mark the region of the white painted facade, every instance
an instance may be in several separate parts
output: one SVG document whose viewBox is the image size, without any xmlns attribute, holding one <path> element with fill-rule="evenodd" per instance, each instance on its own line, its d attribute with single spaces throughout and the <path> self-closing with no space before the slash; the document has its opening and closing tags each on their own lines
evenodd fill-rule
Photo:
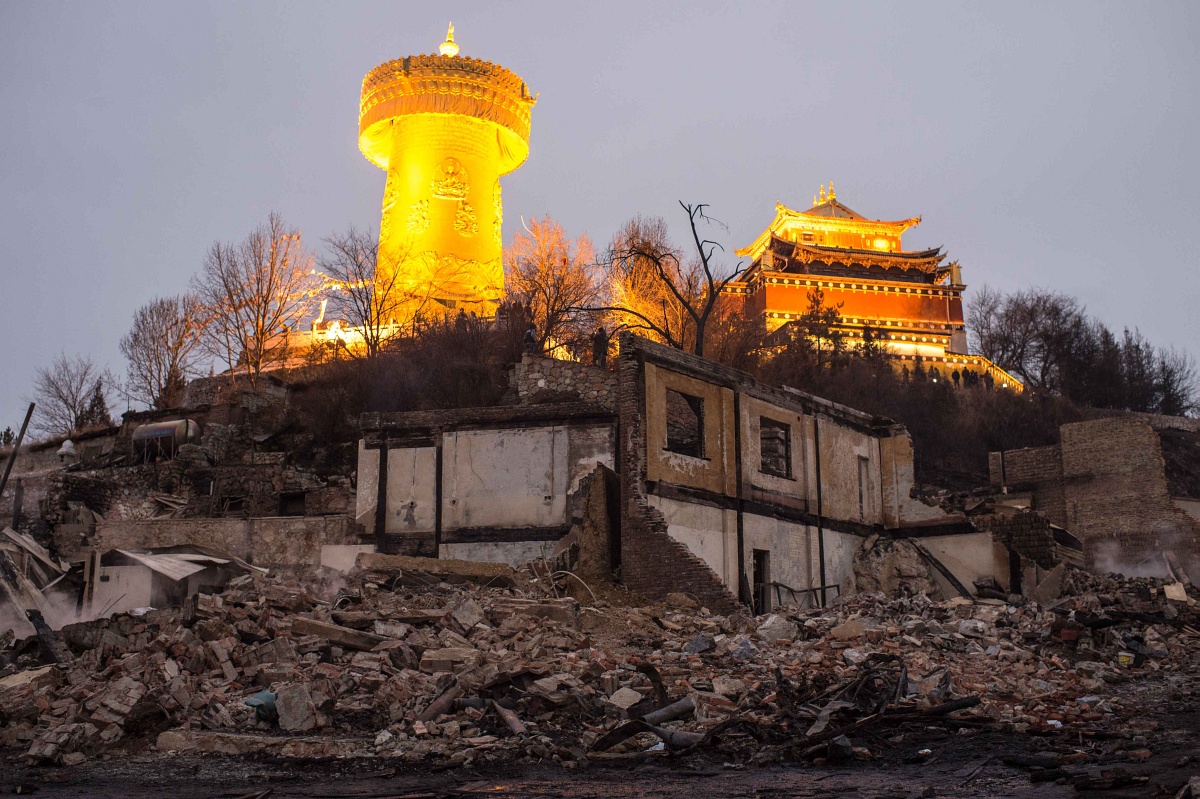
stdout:
<svg viewBox="0 0 1200 799">
<path fill-rule="evenodd" d="M 437 446 L 389 446 L 387 460 L 385 534 L 440 536 L 439 557 L 518 564 L 549 554 L 555 546 L 553 540 L 511 540 L 501 535 L 505 531 L 564 531 L 570 523 L 571 497 L 598 463 L 613 468 L 615 444 L 613 428 L 607 424 L 559 424 L 483 429 L 449 430 L 440 433 L 441 466 L 439 475 Z M 367 530 L 374 530 L 378 491 L 379 449 L 368 449 L 360 442 L 356 515 Z M 454 540 L 459 532 L 472 534 L 473 541 Z M 441 490 L 440 532 L 437 503 L 439 479 Z"/>
</svg>

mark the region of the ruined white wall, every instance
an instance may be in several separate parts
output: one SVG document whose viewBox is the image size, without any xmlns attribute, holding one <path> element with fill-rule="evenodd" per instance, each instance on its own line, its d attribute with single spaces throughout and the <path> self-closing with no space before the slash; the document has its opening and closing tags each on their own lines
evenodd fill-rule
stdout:
<svg viewBox="0 0 1200 799">
<path fill-rule="evenodd" d="M 821 458 L 822 514 L 826 517 L 868 524 L 882 524 L 883 518 L 881 497 L 880 462 L 878 440 L 875 436 L 846 427 L 827 417 L 820 417 L 818 421 Z M 867 459 L 863 489 L 863 512 L 860 516 L 859 491 L 859 457 Z M 812 495 L 815 501 L 815 485 Z"/>
<path fill-rule="evenodd" d="M 668 534 L 688 547 L 689 551 L 704 560 L 715 573 L 736 593 L 737 581 L 737 552 L 736 511 L 651 495 L 647 498 L 648 504 L 662 512 L 668 524 Z"/>
<path fill-rule="evenodd" d="M 980 532 L 959 535 L 922 537 L 916 540 L 922 545 L 936 558 L 969 590 L 973 590 L 974 581 L 1000 573 L 1007 574 L 1008 563 L 999 564 L 995 563 L 995 550 L 990 532 Z M 951 587 L 946 596 L 954 596 L 958 592 Z"/>
<path fill-rule="evenodd" d="M 753 550 L 765 550 L 769 552 L 770 581 L 782 583 L 798 591 L 820 585 L 816 529 L 801 524 L 753 514 L 743 514 L 743 528 L 744 557 L 748 582 L 753 579 Z M 780 604 L 794 604 L 811 607 L 811 595 L 798 594 L 794 597 L 786 591 L 777 592 L 773 589 L 771 593 L 773 607 L 778 597 Z"/>
<path fill-rule="evenodd" d="M 517 564 L 550 554 L 556 542 L 488 540 L 515 536 L 489 533 L 489 529 L 517 531 L 533 528 L 565 528 L 569 522 L 571 496 L 598 463 L 615 467 L 615 427 L 607 422 L 520 428 L 505 428 L 450 431 L 441 434 L 441 527 L 445 538 L 440 547 L 440 556 L 471 560 Z M 386 534 L 422 538 L 432 543 L 438 524 L 438 447 L 392 447 L 388 451 L 385 526 Z M 360 440 L 356 516 L 369 533 L 374 529 L 379 468 L 378 450 L 366 450 Z M 475 531 L 466 536 L 455 531 Z"/>
<path fill-rule="evenodd" d="M 515 566 L 519 566 L 537 558 L 550 556 L 557 542 L 553 541 L 539 542 L 533 541 L 521 542 L 480 542 L 441 544 L 439 550 L 439 558 L 455 559 L 509 564 Z"/>
<path fill-rule="evenodd" d="M 358 523 L 364 525 L 367 534 L 374 534 L 374 530 L 377 501 L 379 470 L 379 450 L 366 450 L 364 440 L 360 439 L 358 446 L 355 516 Z"/>
<path fill-rule="evenodd" d="M 567 493 L 570 481 L 568 434 L 566 426 L 547 428 L 458 431 L 445 434 L 443 440 L 443 530 L 478 527 L 546 527 L 565 524 L 567 520 Z"/>
<path fill-rule="evenodd" d="M 752 581 L 753 549 L 770 551 L 770 579 L 798 589 L 820 586 L 819 544 L 816 527 L 745 512 L 743 516 L 743 553 L 747 582 Z M 648 503 L 662 512 L 668 524 L 668 533 L 708 564 L 735 594 L 738 586 L 737 519 L 735 511 L 650 494 Z M 827 585 L 839 585 L 844 596 L 854 592 L 853 557 L 862 540 L 859 536 L 824 530 Z M 831 591 L 828 598 L 832 602 L 839 594 Z"/>
<path fill-rule="evenodd" d="M 357 556 L 364 553 L 374 553 L 377 549 L 372 543 L 362 545 L 327 545 L 321 547 L 319 565 L 342 572 L 349 572 L 355 567 Z"/>
<path fill-rule="evenodd" d="M 745 487 L 753 486 L 797 500 L 803 500 L 808 496 L 806 435 L 810 428 L 802 414 L 747 395 L 741 395 L 741 425 L 743 488 L 743 495 L 746 496 Z M 787 478 L 761 472 L 761 421 L 763 417 L 789 425 L 791 475 Z"/>
<path fill-rule="evenodd" d="M 119 566 L 101 566 L 98 572 L 92 608 L 93 612 L 108 615 L 126 612 L 135 608 L 152 606 L 154 574 L 149 568 L 141 565 L 123 565 Z"/>
<path fill-rule="evenodd" d="M 1200 522 L 1200 500 L 1185 498 L 1173 498 L 1173 505 L 1194 519 Z"/>
<path fill-rule="evenodd" d="M 611 424 L 587 426 L 572 426 L 568 428 L 569 448 L 569 491 L 573 493 L 578 490 L 581 481 L 593 472 L 597 463 L 615 471 L 615 460 L 616 444 L 615 429 Z"/>
<path fill-rule="evenodd" d="M 853 558 L 863 540 L 860 536 L 826 530 L 823 532 L 824 538 L 826 573 L 826 584 L 840 586 L 840 596 L 847 596 L 857 591 L 853 570 Z M 829 602 L 833 602 L 836 596 L 831 590 L 828 595 Z"/>
<path fill-rule="evenodd" d="M 940 508 L 928 505 L 910 496 L 914 483 L 914 454 L 910 435 L 905 431 L 880 439 L 883 508 L 884 526 L 892 528 L 947 521 L 953 517 Z"/>
<path fill-rule="evenodd" d="M 662 368 L 649 363 L 645 367 L 646 412 L 645 425 L 647 467 L 646 480 L 661 481 L 703 489 L 729 496 L 736 496 L 734 392 L 729 389 Z M 672 390 L 700 398 L 703 402 L 703 458 L 692 457 L 667 450 L 667 390 Z"/>
<path fill-rule="evenodd" d="M 436 523 L 435 481 L 436 475 L 436 447 L 414 447 L 410 448 L 389 448 L 388 454 L 385 532 L 390 534 L 434 532 Z"/>
</svg>

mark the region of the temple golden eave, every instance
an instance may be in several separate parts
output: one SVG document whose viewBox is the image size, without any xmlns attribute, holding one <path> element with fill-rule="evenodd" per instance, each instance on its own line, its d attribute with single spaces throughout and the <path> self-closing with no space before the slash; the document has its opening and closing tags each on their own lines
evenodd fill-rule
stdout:
<svg viewBox="0 0 1200 799">
<path fill-rule="evenodd" d="M 769 226 L 748 246 L 735 250 L 737 256 L 758 259 L 767 248 L 772 236 L 799 243 L 805 243 L 804 234 L 811 234 L 814 244 L 823 236 L 839 242 L 857 238 L 876 246 L 861 248 L 891 251 L 899 251 L 901 234 L 921 223 L 921 216 L 896 221 L 868 220 L 835 200 L 826 200 L 805 211 L 796 211 L 780 203 L 776 203 L 776 216 Z"/>
</svg>

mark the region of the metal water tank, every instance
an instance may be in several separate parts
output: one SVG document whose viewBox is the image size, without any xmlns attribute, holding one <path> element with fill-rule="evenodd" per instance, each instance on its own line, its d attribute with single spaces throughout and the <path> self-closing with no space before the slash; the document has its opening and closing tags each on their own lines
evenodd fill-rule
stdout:
<svg viewBox="0 0 1200 799">
<path fill-rule="evenodd" d="M 191 418 L 173 421 L 144 424 L 135 429 L 132 435 L 133 450 L 136 458 L 147 461 L 160 458 L 167 459 L 173 458 L 181 445 L 191 443 L 200 443 L 200 425 Z"/>
</svg>

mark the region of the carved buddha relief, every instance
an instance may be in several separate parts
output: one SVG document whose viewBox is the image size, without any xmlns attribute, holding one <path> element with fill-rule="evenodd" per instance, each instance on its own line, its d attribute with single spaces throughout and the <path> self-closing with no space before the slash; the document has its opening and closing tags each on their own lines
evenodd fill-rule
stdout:
<svg viewBox="0 0 1200 799">
<path fill-rule="evenodd" d="M 442 199 L 455 200 L 464 200 L 469 192 L 469 178 L 466 170 L 456 158 L 448 157 L 442 161 L 437 170 L 437 176 L 432 182 L 431 187 L 434 196 Z"/>
<path fill-rule="evenodd" d="M 476 215 L 473 207 L 464 200 L 460 200 L 457 206 L 454 223 L 454 230 L 464 237 L 470 237 L 475 235 L 478 229 L 478 225 Z"/>
<path fill-rule="evenodd" d="M 407 222 L 407 228 L 409 233 L 414 236 L 419 235 L 425 231 L 429 225 L 429 202 L 426 198 L 413 203 L 410 209 Z"/>
</svg>

